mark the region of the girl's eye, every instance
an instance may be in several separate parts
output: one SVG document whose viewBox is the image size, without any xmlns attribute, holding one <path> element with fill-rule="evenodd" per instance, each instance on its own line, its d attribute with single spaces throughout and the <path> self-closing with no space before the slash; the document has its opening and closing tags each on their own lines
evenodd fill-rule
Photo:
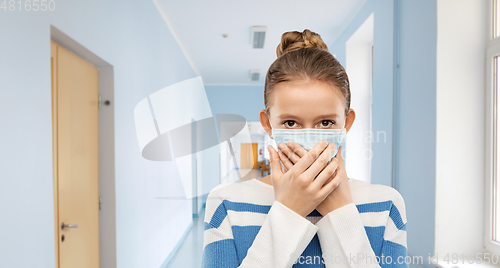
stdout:
<svg viewBox="0 0 500 268">
<path fill-rule="evenodd" d="M 287 127 L 294 127 L 296 124 L 296 122 L 292 120 L 288 120 L 284 122 L 284 125 Z"/>
<path fill-rule="evenodd" d="M 321 124 L 322 127 L 330 127 L 334 125 L 335 123 L 334 121 L 330 120 L 323 120 Z"/>
</svg>

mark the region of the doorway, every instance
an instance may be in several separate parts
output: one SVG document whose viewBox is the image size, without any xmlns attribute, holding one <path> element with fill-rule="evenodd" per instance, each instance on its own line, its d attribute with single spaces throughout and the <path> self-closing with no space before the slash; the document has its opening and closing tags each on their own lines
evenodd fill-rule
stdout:
<svg viewBox="0 0 500 268">
<path fill-rule="evenodd" d="M 100 245 L 99 214 L 100 205 L 99 188 L 99 70 L 94 66 L 55 42 L 51 41 L 52 98 L 53 132 L 53 144 L 55 220 L 56 258 L 56 268 L 100 267 Z"/>
</svg>

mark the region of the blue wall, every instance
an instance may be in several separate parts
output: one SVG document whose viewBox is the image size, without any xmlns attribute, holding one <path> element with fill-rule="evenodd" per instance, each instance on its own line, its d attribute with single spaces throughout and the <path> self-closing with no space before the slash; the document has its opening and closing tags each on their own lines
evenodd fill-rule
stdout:
<svg viewBox="0 0 500 268">
<path fill-rule="evenodd" d="M 394 0 L 369 0 L 345 30 L 329 48 L 330 52 L 345 66 L 346 60 L 346 42 L 373 12 L 374 14 L 374 34 L 373 71 L 373 99 L 372 122 L 372 130 L 375 138 L 378 133 L 385 133 L 387 138 L 385 142 L 381 141 L 372 143 L 373 157 L 372 161 L 371 182 L 377 184 L 391 185 L 392 172 L 393 136 L 393 76 L 394 72 L 393 68 L 394 54 Z"/>
<path fill-rule="evenodd" d="M 330 51 L 344 65 L 346 61 L 346 42 L 372 12 L 374 13 L 373 106 L 373 133 L 384 130 L 387 134 L 387 143 L 373 143 L 372 183 L 377 184 L 391 185 L 399 191 L 405 200 L 408 221 L 407 232 L 409 255 L 426 257 L 434 254 L 435 200 L 436 103 L 436 53 L 437 31 L 437 5 L 435 0 L 369 0 L 335 42 L 329 46 Z M 395 175 L 395 186 L 390 180 Z"/>
<path fill-rule="evenodd" d="M 264 86 L 205 86 L 208 100 L 213 114 L 237 114 L 243 116 L 248 121 L 259 121 L 259 114 L 260 110 L 264 109 Z"/>
<path fill-rule="evenodd" d="M 399 12 L 399 56 L 397 112 L 397 164 L 396 173 L 398 189 L 405 199 L 407 209 L 409 254 L 426 257 L 434 252 L 436 168 L 436 60 L 437 38 L 437 5 L 436 0 L 406 0 L 400 1 Z"/>
</svg>

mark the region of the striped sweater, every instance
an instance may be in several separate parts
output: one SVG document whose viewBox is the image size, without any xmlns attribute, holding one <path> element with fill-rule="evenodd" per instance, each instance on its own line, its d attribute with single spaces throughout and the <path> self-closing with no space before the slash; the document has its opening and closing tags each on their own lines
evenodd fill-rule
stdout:
<svg viewBox="0 0 500 268">
<path fill-rule="evenodd" d="M 206 204 L 202 268 L 227 267 L 277 268 L 284 267 L 409 267 L 405 260 L 407 255 L 406 240 L 406 216 L 404 200 L 398 191 L 388 186 L 371 184 L 359 180 L 349 179 L 353 202 L 329 213 L 323 217 L 316 209 L 304 218 L 274 199 L 273 187 L 257 179 L 252 179 L 247 181 L 220 184 L 211 190 L 208 196 Z"/>
</svg>

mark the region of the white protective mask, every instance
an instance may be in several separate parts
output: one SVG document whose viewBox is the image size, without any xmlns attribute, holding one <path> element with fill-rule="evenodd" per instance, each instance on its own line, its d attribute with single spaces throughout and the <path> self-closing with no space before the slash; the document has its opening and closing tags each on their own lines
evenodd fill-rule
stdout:
<svg viewBox="0 0 500 268">
<path fill-rule="evenodd" d="M 323 140 L 327 140 L 329 144 L 330 143 L 334 143 L 336 147 L 329 160 L 328 163 L 330 163 L 331 159 L 337 154 L 339 146 L 345 147 L 346 133 L 346 128 L 338 129 L 316 129 L 312 128 L 292 129 L 277 129 L 272 127 L 271 124 L 272 129 L 272 133 L 271 137 L 273 137 L 276 143 L 276 146 L 282 143 L 287 144 L 290 140 L 302 146 L 306 150 L 308 151 L 314 147 L 315 145 Z"/>
</svg>

